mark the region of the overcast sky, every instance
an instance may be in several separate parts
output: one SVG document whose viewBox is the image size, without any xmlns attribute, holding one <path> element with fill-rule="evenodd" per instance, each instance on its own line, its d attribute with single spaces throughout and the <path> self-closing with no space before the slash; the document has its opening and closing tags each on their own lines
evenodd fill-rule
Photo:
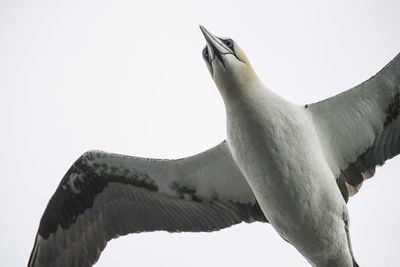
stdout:
<svg viewBox="0 0 400 267">
<path fill-rule="evenodd" d="M 2 266 L 23 266 L 27 263 L 42 213 L 62 177 L 74 161 L 86 150 L 94 149 L 139 156 L 166 158 L 182 157 L 201 152 L 226 138 L 224 106 L 221 98 L 200 55 L 205 42 L 197 25 L 201 24 L 217 35 L 233 37 L 240 45 L 267 87 L 296 103 L 308 103 L 324 99 L 356 85 L 375 74 L 400 51 L 400 1 L 332 1 L 327 5 L 321 1 L 171 1 L 34 1 L 6 0 L 0 2 L 0 200 L 2 214 L 0 222 L 0 257 Z M 301 255 L 277 235 L 270 225 L 255 223 L 236 226 L 216 233 L 198 234 L 179 234 L 155 233 L 130 235 L 109 243 L 96 266 L 309 266 Z M 351 234 L 355 256 L 361 266 L 398 266 L 400 227 L 400 176 L 400 156 L 379 168 L 374 178 L 366 182 L 358 195 L 350 200 Z"/>
</svg>

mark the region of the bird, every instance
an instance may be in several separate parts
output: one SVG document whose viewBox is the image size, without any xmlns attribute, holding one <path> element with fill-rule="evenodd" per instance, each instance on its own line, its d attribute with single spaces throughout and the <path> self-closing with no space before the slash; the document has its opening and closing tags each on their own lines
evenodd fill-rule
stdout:
<svg viewBox="0 0 400 267">
<path fill-rule="evenodd" d="M 348 199 L 358 192 L 364 181 L 374 175 L 376 167 L 400 153 L 400 53 L 374 76 L 351 89 L 319 102 L 303 105 L 291 103 L 266 87 L 258 77 L 245 54 L 236 41 L 227 37 L 217 37 L 204 27 L 200 27 L 206 41 L 202 56 L 223 100 L 226 112 L 227 138 L 214 147 L 196 155 L 180 159 L 151 159 L 90 150 L 77 159 L 66 173 L 49 201 L 41 218 L 27 267 L 54 266 L 91 266 L 96 263 L 109 240 L 128 234 L 161 230 L 171 232 L 207 232 L 216 231 L 243 222 L 268 222 L 284 240 L 296 248 L 312 266 L 323 267 L 333 266 L 358 267 L 351 244 L 349 228 L 350 218 L 347 206 Z"/>
</svg>

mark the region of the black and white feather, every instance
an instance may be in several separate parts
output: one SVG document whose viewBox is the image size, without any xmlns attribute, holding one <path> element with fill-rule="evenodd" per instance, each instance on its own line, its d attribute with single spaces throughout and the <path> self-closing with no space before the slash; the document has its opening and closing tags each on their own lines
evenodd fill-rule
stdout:
<svg viewBox="0 0 400 267">
<path fill-rule="evenodd" d="M 171 232 L 185 232 L 215 231 L 241 222 L 266 221 L 246 181 L 232 159 L 226 141 L 201 154 L 178 160 L 163 160 L 132 157 L 97 151 L 90 151 L 81 156 L 67 172 L 47 206 L 42 218 L 28 265 L 29 267 L 50 266 L 91 266 L 97 261 L 108 240 L 130 233 L 163 230 Z"/>
<path fill-rule="evenodd" d="M 161 160 L 132 157 L 96 151 L 87 152 L 74 163 L 61 182 L 43 214 L 29 262 L 27 267 L 54 266 L 60 267 L 79 266 L 92 266 L 97 260 L 109 240 L 125 234 L 162 230 L 172 232 L 216 231 L 241 222 L 267 221 L 262 209 L 279 233 L 292 244 L 316 266 L 330 266 L 334 262 L 347 262 L 347 266 L 358 266 L 353 256 L 349 237 L 347 213 L 341 194 L 346 201 L 358 191 L 364 180 L 373 176 L 377 166 L 400 153 L 400 53 L 375 76 L 352 89 L 321 102 L 302 107 L 284 101 L 253 80 L 236 84 L 237 89 L 248 91 L 247 87 L 254 83 L 253 88 L 259 97 L 245 97 L 247 107 L 251 112 L 231 115 L 229 145 L 225 141 L 210 150 L 194 156 L 177 160 Z M 315 235 L 313 240 L 329 248 L 322 254 L 315 250 L 309 235 Z M 252 69 L 248 67 L 246 71 L 238 72 L 238 80 L 251 78 Z M 272 135 L 265 135 L 263 130 L 273 128 L 268 123 L 281 127 Z M 341 244 L 341 250 L 331 254 L 330 243 Z M 309 232 L 304 237 L 297 231 L 308 227 Z M 306 158 L 308 150 L 313 146 L 317 148 Z M 329 195 L 313 194 L 320 189 Z M 209 37 L 207 44 L 217 46 L 218 42 L 213 43 Z M 296 117 L 303 118 L 306 124 L 300 124 Z M 299 204 L 299 199 L 306 203 L 307 209 Z M 211 36 L 206 29 L 202 28 L 203 34 Z M 319 164 L 308 164 L 317 158 Z M 266 104 L 258 105 L 261 99 L 266 100 Z M 234 61 L 242 68 L 244 63 Z M 309 134 L 316 137 L 310 141 Z M 232 158 L 231 150 L 235 156 L 236 162 Z M 277 133 L 286 134 L 286 139 Z M 249 184 L 257 195 L 256 199 Z M 330 219 L 332 214 L 336 216 L 334 220 Z M 243 170 L 244 177 L 238 166 Z M 304 165 L 307 170 L 302 172 Z"/>
<path fill-rule="evenodd" d="M 337 181 L 345 200 L 357 193 L 364 180 L 374 176 L 376 165 L 383 165 L 386 160 L 400 154 L 400 53 L 395 58 L 373 77 L 357 86 L 336 96 L 320 102 L 306 106 L 312 114 L 315 125 L 318 131 L 326 159 L 336 177 Z"/>
</svg>

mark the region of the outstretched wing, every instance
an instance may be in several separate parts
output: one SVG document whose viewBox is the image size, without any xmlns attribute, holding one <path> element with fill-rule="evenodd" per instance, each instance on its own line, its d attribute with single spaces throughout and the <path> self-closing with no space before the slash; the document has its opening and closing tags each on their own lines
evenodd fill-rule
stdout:
<svg viewBox="0 0 400 267">
<path fill-rule="evenodd" d="M 385 161 L 400 153 L 400 53 L 392 61 L 373 77 L 352 89 L 324 101 L 306 106 L 313 116 L 314 122 L 320 137 L 320 140 L 325 152 L 325 156 L 337 178 L 338 184 L 346 201 L 358 191 L 364 180 L 373 176 L 375 172 L 375 166 L 382 165 Z"/>
<path fill-rule="evenodd" d="M 186 231 L 193 232 L 218 230 L 241 222 L 266 221 L 247 183 L 232 158 L 227 144 L 224 142 L 209 150 L 194 156 L 177 160 L 161 160 L 132 157 L 96 151 L 87 152 L 78 159 L 67 172 L 50 200 L 42 217 L 28 265 L 33 267 L 46 266 L 68 267 L 73 266 L 92 266 L 97 260 L 109 240 L 125 234 L 161 230 L 172 232 Z"/>
</svg>

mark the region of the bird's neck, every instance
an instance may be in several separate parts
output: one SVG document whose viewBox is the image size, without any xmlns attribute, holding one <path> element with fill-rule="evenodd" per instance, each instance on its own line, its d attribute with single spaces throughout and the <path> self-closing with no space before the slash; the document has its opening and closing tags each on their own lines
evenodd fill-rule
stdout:
<svg viewBox="0 0 400 267">
<path fill-rule="evenodd" d="M 280 97 L 265 87 L 255 73 L 252 70 L 251 72 L 243 73 L 239 76 L 233 76 L 224 80 L 222 84 L 218 85 L 219 90 L 224 101 L 226 112 L 232 114 L 246 106 L 250 106 L 258 102 L 262 99 L 264 100 L 273 101 L 275 99 Z"/>
</svg>

